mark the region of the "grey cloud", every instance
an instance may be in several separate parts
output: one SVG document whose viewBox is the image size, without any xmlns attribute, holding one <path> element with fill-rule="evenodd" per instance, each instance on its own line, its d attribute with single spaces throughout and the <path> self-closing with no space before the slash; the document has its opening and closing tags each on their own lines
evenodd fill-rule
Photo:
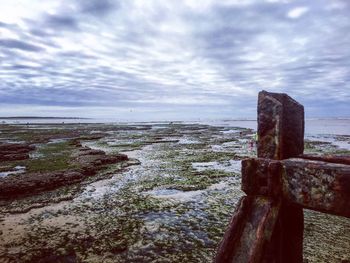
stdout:
<svg viewBox="0 0 350 263">
<path fill-rule="evenodd" d="M 91 0 L 89 1 L 80 1 L 80 9 L 82 13 L 88 14 L 96 16 L 103 16 L 115 10 L 119 6 L 117 1 L 107 0 Z"/>
<path fill-rule="evenodd" d="M 0 21 L 0 27 L 1 27 L 5 28 L 9 26 L 8 24 Z"/>
<path fill-rule="evenodd" d="M 13 65 L 12 65 L 8 67 L 3 67 L 6 68 L 16 70 L 22 70 L 31 69 L 29 70 L 35 69 L 35 67 L 24 65 L 19 64 L 15 64 Z"/>
<path fill-rule="evenodd" d="M 49 37 L 55 35 L 52 33 L 48 33 L 47 31 L 36 28 L 35 28 L 31 30 L 30 29 L 30 33 L 35 36 L 42 37 Z"/>
<path fill-rule="evenodd" d="M 24 20 L 29 29 L 25 31 L 17 26 L 10 28 L 24 40 L 7 40 L 0 42 L 2 61 L 6 62 L 6 66 L 0 68 L 0 92 L 6 93 L 1 99 L 0 103 L 40 105 L 54 105 L 63 107 L 98 106 L 130 108 L 136 107 L 166 112 L 176 111 L 179 116 L 186 111 L 198 110 L 198 114 L 209 114 L 219 117 L 246 117 L 254 117 L 257 92 L 262 89 L 289 93 L 319 114 L 329 114 L 322 105 L 334 110 L 334 114 L 346 109 L 346 100 L 349 96 L 350 67 L 350 40 L 347 36 L 350 28 L 350 22 L 347 16 L 348 6 L 338 9 L 328 9 L 328 1 L 320 0 L 315 3 L 307 1 L 296 1 L 285 4 L 260 2 L 242 6 L 226 6 L 214 1 L 212 6 L 199 12 L 184 7 L 182 2 L 147 2 L 146 7 L 136 7 L 133 1 L 81 1 L 74 1 L 76 8 L 71 10 L 66 8 L 56 10 L 56 15 L 39 14 L 40 19 Z M 293 20 L 287 16 L 288 11 L 301 6 L 309 8 L 308 12 Z M 47 47 L 40 58 L 16 50 L 34 51 L 39 45 Z M 20 41 L 11 44 L 5 41 Z"/>
<path fill-rule="evenodd" d="M 0 39 L 0 46 L 6 48 L 13 49 L 17 49 L 25 51 L 34 52 L 39 52 L 44 50 L 43 48 L 32 44 L 27 43 L 23 41 L 11 39 Z"/>
<path fill-rule="evenodd" d="M 66 52 L 58 52 L 57 55 L 58 57 L 62 56 L 63 57 L 69 58 L 82 59 L 96 59 L 96 57 L 92 55 L 88 55 L 80 52 L 70 51 Z"/>
<path fill-rule="evenodd" d="M 46 15 L 45 20 L 45 22 L 44 22 L 48 27 L 56 29 L 74 30 L 78 30 L 78 23 L 77 19 L 73 16 L 65 15 Z"/>
</svg>

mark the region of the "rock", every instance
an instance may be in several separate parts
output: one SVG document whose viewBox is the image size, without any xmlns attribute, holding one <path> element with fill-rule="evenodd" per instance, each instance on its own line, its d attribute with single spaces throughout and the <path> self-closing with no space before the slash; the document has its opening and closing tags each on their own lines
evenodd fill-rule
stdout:
<svg viewBox="0 0 350 263">
<path fill-rule="evenodd" d="M 22 153 L 16 154 L 4 154 L 0 153 L 0 160 L 5 161 L 9 161 L 24 160 L 29 158 L 29 154 Z"/>
<path fill-rule="evenodd" d="M 29 144 L 11 143 L 4 143 L 0 144 L 0 151 L 3 152 L 17 152 L 23 150 L 25 150 L 30 151 L 35 149 L 35 147 Z"/>
<path fill-rule="evenodd" d="M 104 151 L 100 150 L 91 149 L 86 147 L 82 147 L 84 148 L 79 149 L 79 151 L 78 155 L 82 156 L 85 155 L 103 155 L 105 154 Z"/>
<path fill-rule="evenodd" d="M 35 149 L 35 146 L 29 144 L 11 143 L 3 143 L 1 144 L 0 145 L 0 161 L 11 161 L 28 159 L 29 157 L 29 152 Z"/>
<path fill-rule="evenodd" d="M 129 160 L 128 156 L 126 154 L 122 154 L 118 153 L 119 154 L 115 154 L 113 155 L 114 157 L 115 158 L 119 161 L 125 161 Z"/>
<path fill-rule="evenodd" d="M 104 151 L 91 149 L 86 147 L 82 147 L 84 148 L 80 148 L 78 152 L 74 155 L 76 162 L 80 164 L 85 167 L 88 163 L 92 165 L 97 166 L 119 162 L 128 160 L 128 156 L 124 154 L 118 154 L 106 155 Z"/>
<path fill-rule="evenodd" d="M 129 159 L 126 154 L 120 154 L 106 155 L 103 151 L 90 149 L 91 148 L 83 147 L 77 151 L 73 157 L 73 163 L 75 164 L 80 168 L 70 169 L 64 171 L 60 171 L 41 173 L 34 173 L 22 174 L 15 176 L 0 178 L 0 199 L 10 199 L 19 195 L 31 195 L 38 192 L 52 190 L 64 185 L 68 185 L 82 181 L 86 177 L 95 175 L 99 170 L 103 169 L 105 165 L 126 161 Z M 22 147 L 13 145 L 11 149 L 25 149 Z"/>
<path fill-rule="evenodd" d="M 96 134 L 92 135 L 80 136 L 71 140 L 70 143 L 71 145 L 80 146 L 81 146 L 81 142 L 82 140 L 87 141 L 99 140 L 100 139 L 106 136 L 106 134 Z"/>
<path fill-rule="evenodd" d="M 96 174 L 97 170 L 97 169 L 94 165 L 88 164 L 84 165 L 79 169 L 80 172 L 86 176 L 92 176 Z"/>
</svg>

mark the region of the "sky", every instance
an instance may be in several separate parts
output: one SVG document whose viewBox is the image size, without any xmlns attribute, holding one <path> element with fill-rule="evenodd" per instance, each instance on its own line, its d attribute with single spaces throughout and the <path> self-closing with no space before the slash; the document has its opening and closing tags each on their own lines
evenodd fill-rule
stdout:
<svg viewBox="0 0 350 263">
<path fill-rule="evenodd" d="M 326 0 L 304 1 L 276 0 L 259 1 L 253 0 L 73 0 L 0 0 L 0 116 L 51 116 L 113 118 L 123 120 L 179 120 L 256 118 L 257 94 L 262 90 L 287 93 L 305 106 L 306 117 L 350 117 L 350 0 Z"/>
</svg>

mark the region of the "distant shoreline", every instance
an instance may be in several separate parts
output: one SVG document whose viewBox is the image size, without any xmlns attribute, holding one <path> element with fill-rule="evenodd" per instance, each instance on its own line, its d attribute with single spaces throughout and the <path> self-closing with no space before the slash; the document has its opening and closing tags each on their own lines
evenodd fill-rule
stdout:
<svg viewBox="0 0 350 263">
<path fill-rule="evenodd" d="M 29 120 L 29 119 L 33 120 L 37 119 L 38 120 L 74 120 L 112 120 L 112 118 L 102 118 L 80 117 L 51 117 L 29 116 L 17 116 L 1 117 L 0 115 L 0 120 Z M 140 123 L 144 122 L 148 123 L 165 122 L 201 122 L 205 121 L 212 122 L 218 121 L 227 122 L 235 121 L 246 122 L 257 121 L 257 119 L 243 118 L 238 118 L 236 119 L 203 119 L 197 120 L 199 119 L 189 120 L 153 120 L 149 121 L 139 120 L 140 121 L 132 120 L 123 120 L 113 119 L 114 121 L 119 122 L 136 122 Z M 350 117 L 308 117 L 310 118 L 305 118 L 305 121 L 328 120 L 342 120 L 349 121 Z"/>
<path fill-rule="evenodd" d="M 10 120 L 17 119 L 89 119 L 91 118 L 75 117 L 46 117 L 30 116 L 13 116 L 11 117 L 0 117 L 0 119 L 12 119 Z"/>
</svg>

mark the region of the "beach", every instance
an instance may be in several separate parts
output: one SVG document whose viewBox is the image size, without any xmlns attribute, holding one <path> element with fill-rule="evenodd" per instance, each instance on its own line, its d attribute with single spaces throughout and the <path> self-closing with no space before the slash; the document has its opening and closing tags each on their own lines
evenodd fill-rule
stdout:
<svg viewBox="0 0 350 263">
<path fill-rule="evenodd" d="M 0 142 L 4 144 L 34 145 L 27 159 L 2 161 L 0 169 L 0 186 L 13 185 L 12 190 L 1 196 L 0 227 L 0 262 L 90 262 L 211 262 L 238 201 L 245 194 L 240 190 L 241 180 L 241 160 L 256 156 L 256 149 L 249 145 L 255 134 L 256 121 L 236 121 L 232 120 L 218 121 L 123 123 L 108 122 L 104 123 L 66 123 L 55 120 L 56 123 L 0 124 Z M 305 220 L 304 247 L 304 262 L 339 262 L 350 259 L 350 223 L 348 219 L 304 210 Z M 322 154 L 350 154 L 350 120 L 311 120 L 306 122 L 305 143 L 305 153 Z M 53 181 L 58 187 L 52 186 Z"/>
</svg>

